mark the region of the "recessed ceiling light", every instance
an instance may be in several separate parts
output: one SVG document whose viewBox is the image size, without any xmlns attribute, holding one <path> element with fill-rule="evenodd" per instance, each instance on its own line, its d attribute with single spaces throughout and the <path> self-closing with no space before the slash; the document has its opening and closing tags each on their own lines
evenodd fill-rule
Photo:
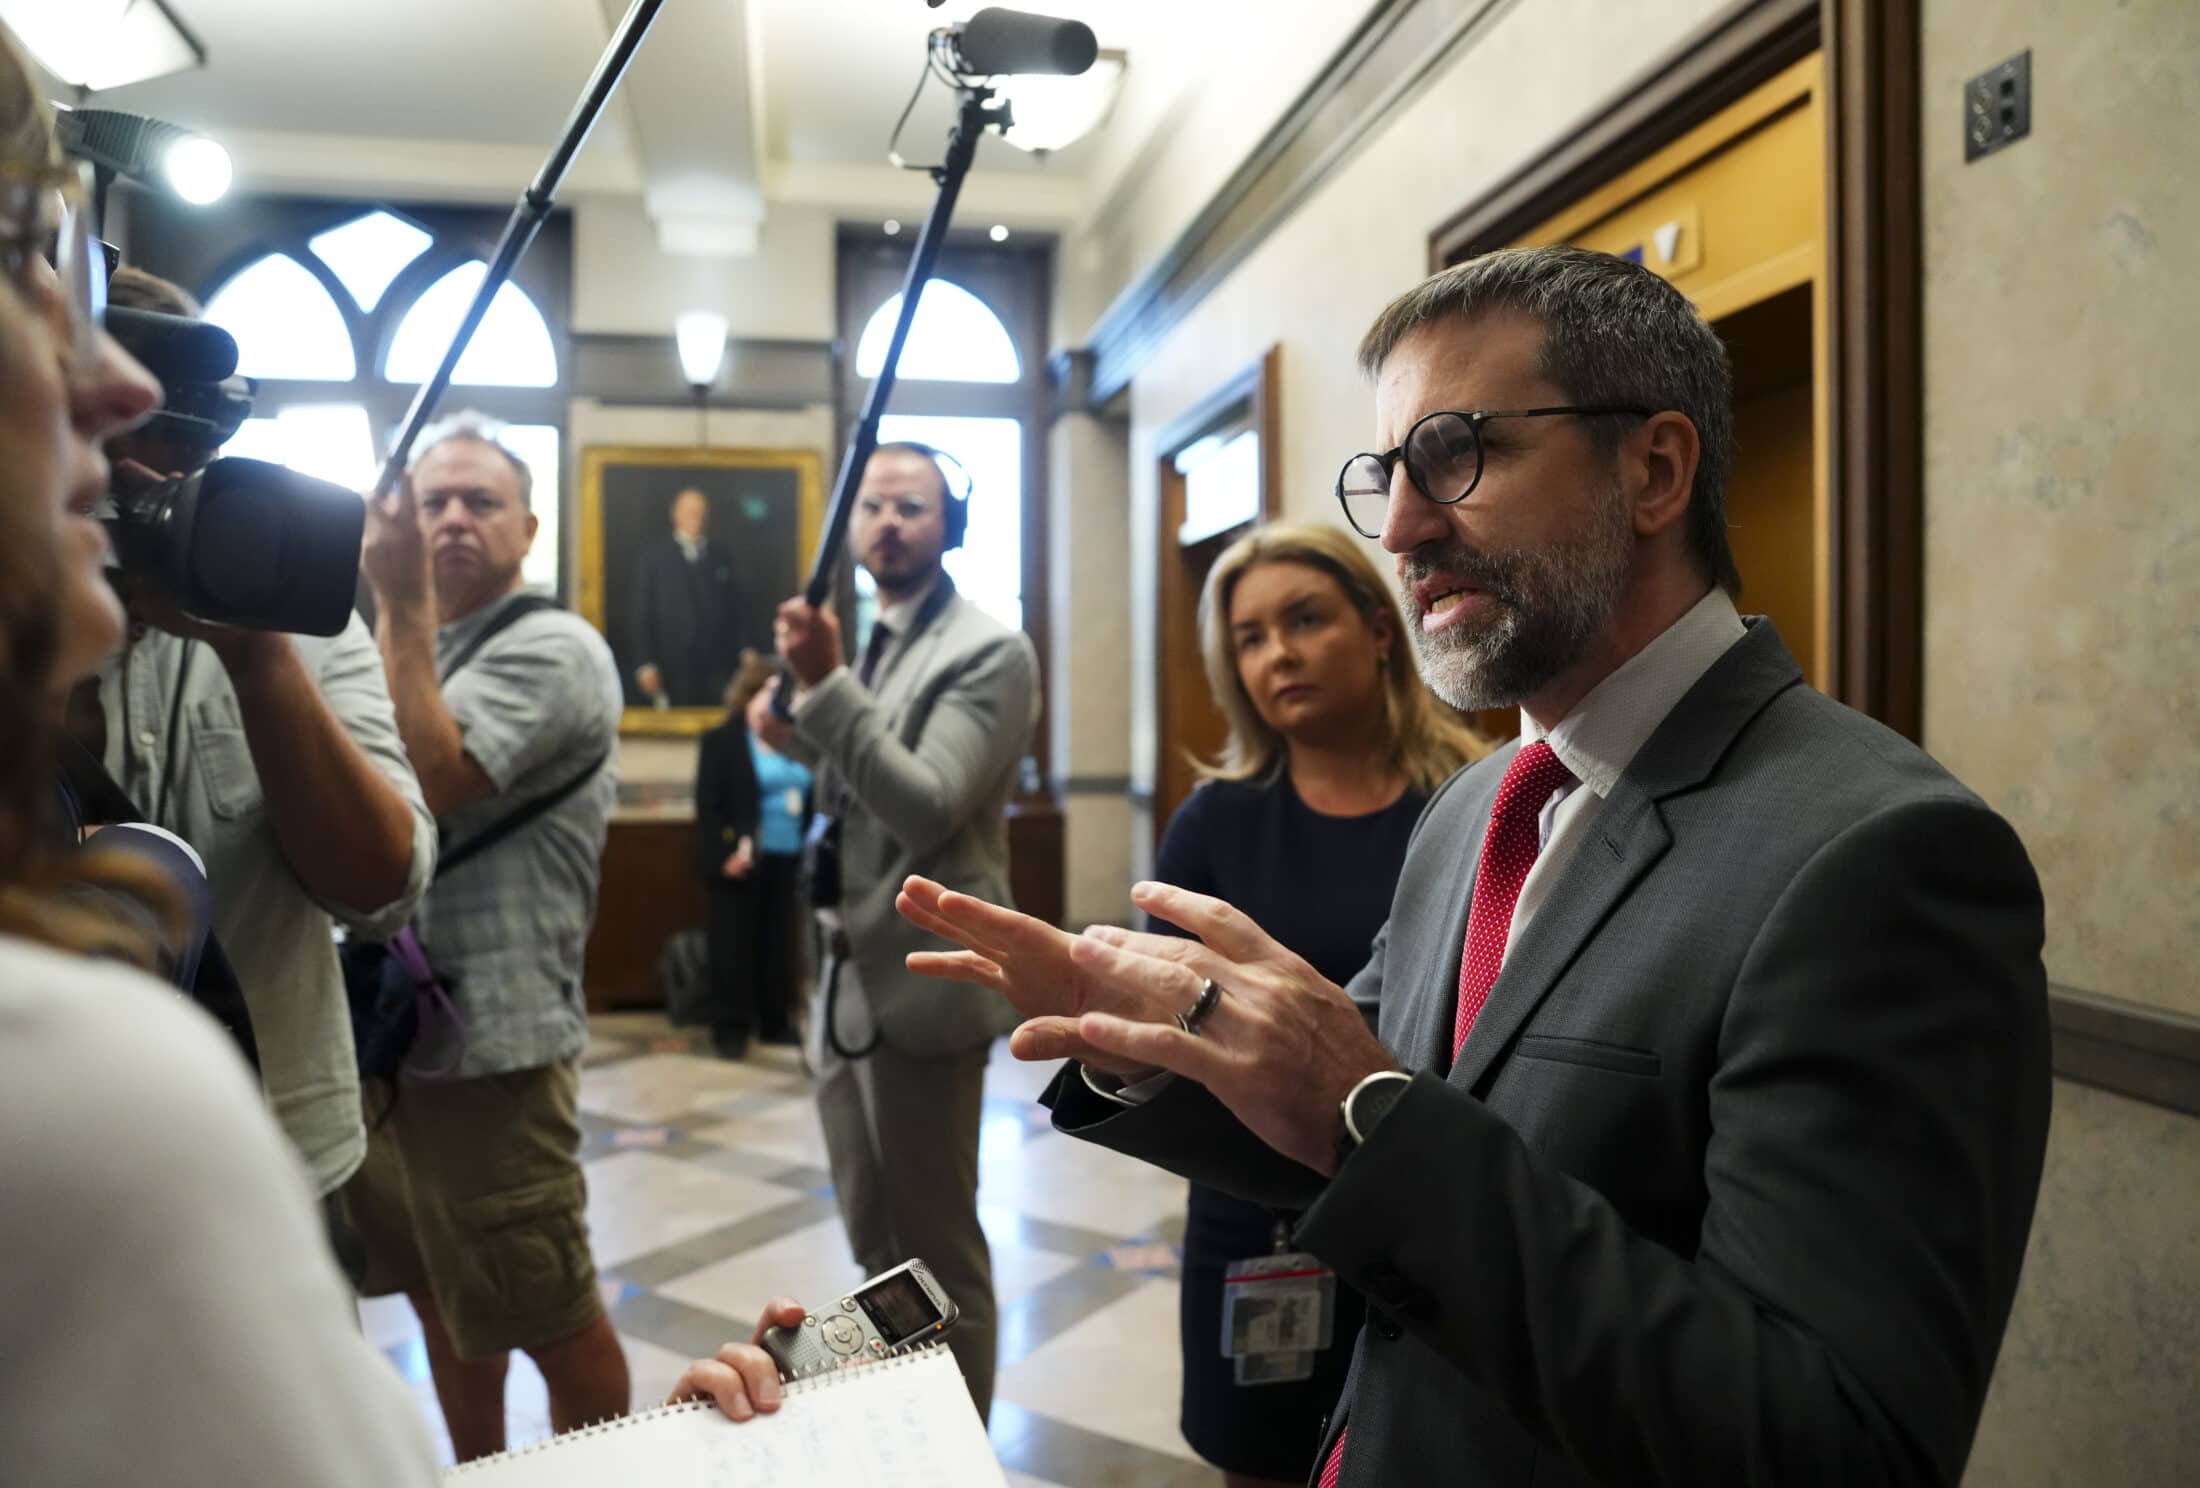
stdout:
<svg viewBox="0 0 2200 1488">
<path fill-rule="evenodd" d="M 993 242 L 997 243 L 1006 241 L 1010 235 L 1010 230 L 1005 224 L 994 224 L 989 232 L 989 236 Z"/>
<path fill-rule="evenodd" d="M 901 223 L 896 219 L 887 219 L 882 226 L 885 235 L 891 237 L 899 235 L 902 229 Z"/>
</svg>

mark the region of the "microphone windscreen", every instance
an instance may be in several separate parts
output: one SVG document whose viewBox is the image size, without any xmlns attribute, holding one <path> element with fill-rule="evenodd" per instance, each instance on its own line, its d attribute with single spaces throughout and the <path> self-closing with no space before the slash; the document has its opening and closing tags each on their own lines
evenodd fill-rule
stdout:
<svg viewBox="0 0 2200 1488">
<path fill-rule="evenodd" d="M 104 325 L 117 341 L 163 383 L 218 383 L 235 373 L 239 352 L 234 338 L 223 328 L 187 317 L 111 305 L 105 310 Z"/>
<path fill-rule="evenodd" d="M 1077 75 L 1089 70 L 1097 56 L 1097 41 L 1090 27 L 1077 21 L 990 7 L 978 10 L 961 28 L 956 49 L 968 73 L 983 75 L 1026 74 Z"/>
</svg>

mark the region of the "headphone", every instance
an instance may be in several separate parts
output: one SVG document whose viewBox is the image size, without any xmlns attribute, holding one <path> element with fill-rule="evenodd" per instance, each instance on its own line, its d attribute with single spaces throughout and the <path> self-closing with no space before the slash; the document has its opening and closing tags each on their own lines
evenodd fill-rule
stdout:
<svg viewBox="0 0 2200 1488">
<path fill-rule="evenodd" d="M 966 468 L 952 455 L 923 441 L 911 439 L 881 441 L 877 450 L 902 450 L 920 454 L 933 461 L 941 476 L 945 500 L 943 506 L 944 552 L 962 548 L 967 531 L 973 482 Z"/>
</svg>

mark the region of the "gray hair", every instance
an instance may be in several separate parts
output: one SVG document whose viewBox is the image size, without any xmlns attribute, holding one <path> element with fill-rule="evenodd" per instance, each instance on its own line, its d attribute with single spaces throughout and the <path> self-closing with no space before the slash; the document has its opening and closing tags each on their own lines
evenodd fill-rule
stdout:
<svg viewBox="0 0 2200 1488">
<path fill-rule="evenodd" d="M 1406 335 L 1437 321 L 1509 309 L 1537 317 L 1544 329 L 1539 368 L 1571 404 L 1630 405 L 1680 412 L 1696 426 L 1701 448 L 1687 519 L 1689 548 L 1704 577 L 1737 595 L 1742 583 L 1728 540 L 1725 499 L 1733 436 L 1731 375 L 1725 345 L 1683 293 L 1639 263 L 1569 245 L 1493 251 L 1425 279 L 1384 309 L 1362 340 L 1357 356 L 1362 370 L 1373 378 Z M 1599 452 L 1609 456 L 1632 421 L 1616 417 L 1584 421 Z"/>
<path fill-rule="evenodd" d="M 471 440 L 490 446 L 503 456 L 516 476 L 522 508 L 531 510 L 533 476 L 529 466 L 505 444 L 503 437 L 506 424 L 478 411 L 462 410 L 432 422 L 422 430 L 409 459 L 408 469 L 415 469 L 437 446 L 455 439 Z"/>
</svg>

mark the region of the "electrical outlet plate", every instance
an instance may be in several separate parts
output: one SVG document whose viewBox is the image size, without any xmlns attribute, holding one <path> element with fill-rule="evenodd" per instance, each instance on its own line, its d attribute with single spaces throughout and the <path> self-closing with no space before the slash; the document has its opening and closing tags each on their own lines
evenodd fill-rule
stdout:
<svg viewBox="0 0 2200 1488">
<path fill-rule="evenodd" d="M 2031 54 L 2029 50 L 2010 58 L 1967 82 L 1964 91 L 1964 136 L 1966 161 L 1974 160 L 1997 151 L 2029 134 L 2031 121 Z"/>
</svg>

